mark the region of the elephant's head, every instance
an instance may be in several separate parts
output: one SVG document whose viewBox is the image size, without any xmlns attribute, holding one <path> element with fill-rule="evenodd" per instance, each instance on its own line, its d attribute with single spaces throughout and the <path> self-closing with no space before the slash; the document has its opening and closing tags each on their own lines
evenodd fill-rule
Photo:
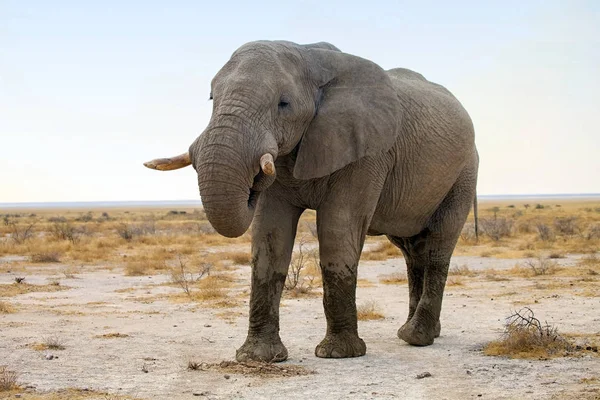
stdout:
<svg viewBox="0 0 600 400">
<path fill-rule="evenodd" d="M 206 215 L 215 229 L 224 236 L 235 237 L 242 235 L 249 228 L 260 192 L 270 186 L 275 179 L 274 159 L 297 150 L 293 176 L 298 179 L 311 179 L 325 176 L 365 156 L 373 155 L 390 148 L 396 138 L 400 125 L 399 101 L 388 76 L 379 66 L 367 60 L 344 53 L 328 43 L 301 45 L 288 42 L 260 42 L 248 43 L 237 50 L 212 80 L 210 97 L 213 101 L 212 117 L 206 129 L 191 146 L 188 152 L 175 158 L 154 160 L 145 164 L 149 168 L 164 170 L 175 169 L 192 164 L 197 172 L 199 189 Z"/>
</svg>

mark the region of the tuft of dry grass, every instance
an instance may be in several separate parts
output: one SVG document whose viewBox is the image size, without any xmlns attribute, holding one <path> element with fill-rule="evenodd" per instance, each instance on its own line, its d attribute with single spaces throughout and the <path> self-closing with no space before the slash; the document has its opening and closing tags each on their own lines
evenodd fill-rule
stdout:
<svg viewBox="0 0 600 400">
<path fill-rule="evenodd" d="M 565 338 L 559 334 L 557 328 L 548 324 L 542 324 L 534 315 L 533 311 L 529 308 L 523 308 L 507 318 L 505 324 L 505 330 L 501 339 L 491 342 L 484 347 L 484 354 L 491 356 L 506 356 L 510 358 L 528 358 L 545 359 L 553 357 L 567 356 L 575 350 L 571 343 Z"/>
<path fill-rule="evenodd" d="M 10 304 L 6 302 L 2 301 L 0 301 L 0 314 L 6 314 L 13 313 L 15 312 L 15 308 Z"/>
<path fill-rule="evenodd" d="M 10 369 L 6 366 L 0 366 L 0 392 L 5 392 L 17 389 L 18 388 L 17 383 L 18 378 L 18 374 L 14 371 Z"/>
<path fill-rule="evenodd" d="M 378 304 L 374 301 L 368 301 L 358 306 L 357 307 L 357 316 L 358 320 L 362 321 L 373 320 L 379 320 L 385 318 Z"/>
<path fill-rule="evenodd" d="M 373 249 L 369 251 L 363 252 L 361 255 L 361 260 L 365 260 L 378 261 L 385 260 L 391 258 L 397 258 L 402 257 L 401 251 L 393 244 L 387 240 L 380 243 Z"/>
<path fill-rule="evenodd" d="M 108 333 L 94 336 L 94 338 L 108 339 L 121 338 L 126 338 L 131 336 L 129 335 L 116 332 L 110 332 L 112 333 Z"/>
<path fill-rule="evenodd" d="M 50 252 L 45 252 L 35 253 L 31 255 L 31 261 L 35 263 L 56 263 L 60 262 L 61 258 L 61 254 L 59 252 L 53 251 L 48 251 Z"/>
<path fill-rule="evenodd" d="M 470 269 L 468 265 L 464 264 L 462 265 L 454 265 L 449 268 L 448 275 L 455 276 L 466 276 L 470 277 L 478 275 L 476 274 L 478 273 Z"/>
<path fill-rule="evenodd" d="M 0 297 L 11 297 L 27 293 L 38 292 L 54 292 L 69 289 L 69 287 L 65 286 L 57 285 L 53 284 L 43 285 L 36 285 L 25 283 L 14 283 L 12 284 L 0 284 Z"/>
<path fill-rule="evenodd" d="M 251 261 L 251 255 L 249 252 L 239 251 L 237 252 L 231 252 L 223 253 L 226 259 L 227 259 L 231 260 L 234 264 L 245 265 L 249 265 Z"/>
<path fill-rule="evenodd" d="M 396 272 L 398 273 L 395 273 L 383 276 L 379 279 L 379 282 L 385 284 L 404 284 L 408 283 L 408 279 L 406 274 L 404 273 Z"/>
<path fill-rule="evenodd" d="M 52 336 L 44 337 L 41 343 L 36 343 L 29 345 L 32 349 L 37 351 L 54 350 L 63 350 L 66 348 L 63 340 L 59 337 L 55 335 Z"/>
</svg>

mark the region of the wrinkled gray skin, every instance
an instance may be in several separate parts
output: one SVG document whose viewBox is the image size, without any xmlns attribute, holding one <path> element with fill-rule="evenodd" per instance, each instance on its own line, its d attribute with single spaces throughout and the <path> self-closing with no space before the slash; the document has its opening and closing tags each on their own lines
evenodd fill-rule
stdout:
<svg viewBox="0 0 600 400">
<path fill-rule="evenodd" d="M 220 234 L 230 237 L 241 236 L 252 224 L 252 272 L 249 329 L 246 341 L 237 352 L 237 360 L 283 361 L 288 353 L 279 336 L 279 303 L 291 256 L 299 218 L 305 209 L 316 210 L 324 293 L 323 303 L 327 322 L 326 336 L 314 350 L 317 357 L 352 357 L 364 355 L 367 347 L 358 335 L 355 297 L 358 263 L 366 235 L 386 235 L 403 253 L 407 261 L 410 299 L 408 320 L 398 331 L 399 338 L 413 345 L 431 345 L 440 332 L 439 317 L 450 258 L 475 196 L 478 162 L 472 123 L 466 111 L 450 92 L 413 71 L 400 68 L 385 71 L 370 61 L 345 53 L 326 43 L 303 45 L 287 42 L 260 41 L 246 44 L 236 51 L 212 81 L 213 113 L 208 127 L 189 149 L 192 162 L 197 172 L 201 197 L 209 221 Z M 275 158 L 276 176 L 267 176 L 260 170 L 259 157 L 268 152 Z"/>
</svg>

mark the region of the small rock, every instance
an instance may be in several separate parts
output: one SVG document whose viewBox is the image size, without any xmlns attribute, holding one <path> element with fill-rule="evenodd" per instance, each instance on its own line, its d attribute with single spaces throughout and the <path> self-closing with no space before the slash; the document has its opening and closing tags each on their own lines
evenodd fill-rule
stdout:
<svg viewBox="0 0 600 400">
<path fill-rule="evenodd" d="M 213 326 L 209 324 L 205 324 L 204 327 L 210 327 Z"/>
<path fill-rule="evenodd" d="M 22 397 L 21 394 L 15 394 L 15 396 L 13 397 L 17 398 L 21 398 Z"/>
<path fill-rule="evenodd" d="M 224 378 L 228 380 L 229 378 L 230 380 L 230 375 L 226 374 L 225 373 Z"/>
<path fill-rule="evenodd" d="M 416 378 L 417 379 L 421 379 L 429 377 L 432 377 L 432 374 L 429 372 L 424 372 L 422 373 L 417 375 Z"/>
<path fill-rule="evenodd" d="M 45 359 L 48 360 L 53 360 L 55 358 L 53 354 L 46 354 Z"/>
<path fill-rule="evenodd" d="M 466 371 L 467 375 L 471 375 L 473 373 L 469 370 Z"/>
<path fill-rule="evenodd" d="M 210 391 L 204 391 L 202 392 L 192 392 L 193 396 L 198 396 L 196 397 L 203 396 L 208 396 L 212 394 Z"/>
</svg>

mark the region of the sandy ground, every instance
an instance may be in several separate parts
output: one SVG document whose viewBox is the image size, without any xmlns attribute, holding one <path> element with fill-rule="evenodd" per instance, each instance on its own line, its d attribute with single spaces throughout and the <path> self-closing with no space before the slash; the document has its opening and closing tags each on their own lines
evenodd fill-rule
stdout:
<svg viewBox="0 0 600 400">
<path fill-rule="evenodd" d="M 249 285 L 250 267 L 240 266 L 235 269 L 237 286 L 230 295 L 240 300 L 240 306 L 232 309 L 212 309 L 202 303 L 177 302 L 167 299 L 167 294 L 182 292 L 177 288 L 160 284 L 170 281 L 168 276 L 124 277 L 121 270 L 83 269 L 73 278 L 61 277 L 60 284 L 71 289 L 51 293 L 37 292 L 4 299 L 18 309 L 17 313 L 0 315 L 0 363 L 19 371 L 21 383 L 41 392 L 69 387 L 87 388 L 145 399 L 185 399 L 198 398 L 221 399 L 365 399 L 374 398 L 427 399 L 499 399 L 600 398 L 600 382 L 584 383 L 582 379 L 600 378 L 600 357 L 591 356 L 545 360 L 514 360 L 483 355 L 481 349 L 484 344 L 499 337 L 502 331 L 504 318 L 522 305 L 531 305 L 540 319 L 556 325 L 565 333 L 600 334 L 600 298 L 583 295 L 568 283 L 564 289 L 536 289 L 534 280 L 515 277 L 507 281 L 463 278 L 463 285 L 447 287 L 442 315 L 442 334 L 432 346 L 422 348 L 409 346 L 396 337 L 396 332 L 407 316 L 408 290 L 406 284 L 386 285 L 379 282 L 380 277 L 405 270 L 403 259 L 390 260 L 362 262 L 358 277 L 363 280 L 358 290 L 358 304 L 374 300 L 380 307 L 386 319 L 359 322 L 360 333 L 367 345 L 367 355 L 359 358 L 336 360 L 315 358 L 314 349 L 325 333 L 325 322 L 320 297 L 283 299 L 281 311 L 281 336 L 289 352 L 288 364 L 300 365 L 316 373 L 307 376 L 266 378 L 218 371 L 192 371 L 187 369 L 188 360 L 211 363 L 232 359 L 245 338 L 247 326 L 247 292 Z M 471 257 L 454 257 L 453 265 L 467 265 L 473 270 L 512 268 L 518 260 Z M 57 336 L 64 344 L 65 350 L 36 351 L 30 346 L 50 336 Z M 25 275 L 30 284 L 47 284 L 53 276 L 39 273 Z M 0 273 L 0 283 L 12 283 L 17 273 Z M 129 336 L 113 338 L 97 337 L 112 332 Z M 575 257 L 558 260 L 562 264 L 575 263 Z M 416 379 L 423 372 L 429 372 L 431 377 Z M 545 283 L 557 278 L 547 277 Z"/>
</svg>

